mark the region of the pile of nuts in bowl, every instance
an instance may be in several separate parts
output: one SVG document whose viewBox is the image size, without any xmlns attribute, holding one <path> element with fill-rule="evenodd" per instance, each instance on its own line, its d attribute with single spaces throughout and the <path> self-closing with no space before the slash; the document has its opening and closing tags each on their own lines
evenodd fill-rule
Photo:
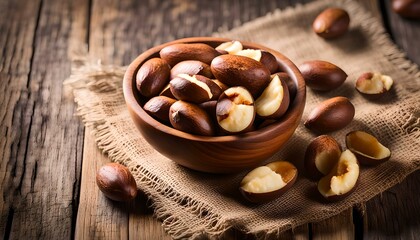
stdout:
<svg viewBox="0 0 420 240">
<path fill-rule="evenodd" d="M 276 58 L 269 52 L 257 49 L 243 49 L 242 43 L 238 41 L 224 42 L 215 48 L 203 43 L 180 43 L 167 46 L 160 51 L 160 58 L 152 58 L 145 62 L 138 71 L 136 77 L 136 86 L 139 94 L 148 99 L 143 108 L 148 114 L 157 120 L 178 130 L 196 135 L 209 136 L 229 135 L 247 132 L 268 124 L 263 121 L 280 119 L 287 110 L 290 102 L 290 95 L 295 94 L 296 86 L 285 72 L 278 72 L 279 66 Z"/>
</svg>

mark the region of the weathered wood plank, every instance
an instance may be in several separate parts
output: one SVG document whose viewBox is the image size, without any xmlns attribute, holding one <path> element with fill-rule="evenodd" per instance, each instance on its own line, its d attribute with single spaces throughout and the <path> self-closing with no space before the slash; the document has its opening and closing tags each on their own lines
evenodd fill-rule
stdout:
<svg viewBox="0 0 420 240">
<path fill-rule="evenodd" d="M 420 219 L 419 215 L 420 209 L 419 197 L 420 187 L 420 171 L 418 171 L 409 176 L 401 183 L 395 186 L 381 195 L 371 200 L 366 203 L 366 213 L 364 217 L 365 222 L 364 231 L 364 235 L 366 239 L 417 239 L 420 235 Z"/>
<path fill-rule="evenodd" d="M 319 240 L 330 239 L 355 239 L 355 234 L 353 222 L 352 209 L 349 209 L 335 216 L 320 222 L 312 223 L 312 235 L 313 239 Z"/>
<path fill-rule="evenodd" d="M 33 49 L 32 45 L 35 34 L 40 5 L 40 1 L 32 1 L 28 4 L 23 1 L 2 1 L 0 7 L 2 13 L 0 16 L 0 27 L 2 36 L 0 39 L 0 46 L 2 50 L 0 60 L 0 75 L 1 79 L 0 90 L 0 117 L 1 121 L 0 126 L 0 155 L 1 159 L 0 164 L 0 238 L 8 238 L 10 234 L 10 230 L 12 225 L 14 214 L 18 206 L 14 202 L 19 199 L 20 194 L 19 189 L 25 173 L 24 170 L 25 158 L 27 154 L 27 139 L 29 135 L 30 127 L 33 116 L 33 101 L 29 102 L 29 90 L 27 86 L 30 80 L 29 78 L 32 61 Z"/>
<path fill-rule="evenodd" d="M 0 75 L 1 79 L 0 90 L 0 117 L 1 121 L 0 128 L 0 150 L 1 154 L 0 169 L 0 238 L 8 238 L 10 234 L 10 230 L 12 225 L 14 214 L 18 207 L 15 201 L 19 199 L 20 191 L 20 186 L 25 174 L 24 170 L 25 158 L 27 154 L 27 139 L 29 135 L 30 127 L 33 116 L 33 101 L 29 102 L 30 97 L 28 88 L 30 71 L 34 49 L 32 45 L 35 34 L 40 5 L 40 1 L 32 1 L 28 4 L 23 1 L 2 1 L 0 7 L 2 13 L 0 16 L 0 27 L 2 36 L 0 39 L 0 45 L 2 50 L 0 60 Z"/>
<path fill-rule="evenodd" d="M 1 108 L 0 112 L 1 126 L 1 144 L 0 187 L 2 195 L 0 204 L 1 208 L 0 235 L 5 238 L 20 239 L 50 238 L 57 239 L 72 236 L 72 216 L 76 213 L 80 171 L 83 127 L 74 115 L 74 103 L 63 96 L 62 82 L 69 73 L 70 65 L 67 56 L 67 49 L 73 24 L 79 24 L 83 19 L 73 19 L 81 11 L 87 10 L 87 5 L 82 1 L 1 1 L 1 35 L 0 44 L 2 48 L 1 67 Z M 85 40 L 86 32 L 79 32 L 71 37 Z"/>
<path fill-rule="evenodd" d="M 128 204 L 124 203 L 115 202 L 105 197 L 100 191 L 96 184 L 96 171 L 103 165 L 109 162 L 109 159 L 103 155 L 97 147 L 93 137 L 90 133 L 89 129 L 86 130 L 85 141 L 83 155 L 82 173 L 80 191 L 80 202 L 77 217 L 75 233 L 75 239 L 128 239 Z"/>
</svg>

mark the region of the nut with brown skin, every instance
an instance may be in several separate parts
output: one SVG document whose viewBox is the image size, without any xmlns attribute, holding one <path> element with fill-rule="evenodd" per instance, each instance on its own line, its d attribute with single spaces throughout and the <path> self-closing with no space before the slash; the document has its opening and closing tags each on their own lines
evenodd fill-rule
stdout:
<svg viewBox="0 0 420 240">
<path fill-rule="evenodd" d="M 204 76 L 208 78 L 213 78 L 213 74 L 212 73 L 209 65 L 200 61 L 194 60 L 188 60 L 177 63 L 175 66 L 173 66 L 170 72 L 170 79 L 172 79 L 176 77 L 180 74 L 196 75 L 200 75 Z"/>
<path fill-rule="evenodd" d="M 127 201 L 131 200 L 135 198 L 137 194 L 137 186 L 134 178 L 128 168 L 120 164 L 116 163 L 108 163 L 103 166 L 97 171 L 96 176 L 96 182 L 99 188 L 104 194 L 107 197 L 113 200 L 118 201 Z"/>
<path fill-rule="evenodd" d="M 305 80 L 307 86 L 314 90 L 321 91 L 330 91 L 337 88 L 343 84 L 347 77 L 347 74 L 339 67 L 331 63 L 326 61 L 316 60 L 307 61 L 300 65 L 299 68 Z"/>
<path fill-rule="evenodd" d="M 320 135 L 311 141 L 306 150 L 304 158 L 304 165 L 306 174 L 310 179 L 314 180 L 318 180 L 329 173 L 336 164 L 341 154 L 341 147 L 338 143 L 333 137 L 326 135 Z"/>
<path fill-rule="evenodd" d="M 150 115 L 159 121 L 166 123 L 169 123 L 169 110 L 171 105 L 177 101 L 175 99 L 164 96 L 156 96 L 147 101 L 143 107 L 144 110 Z"/>
<path fill-rule="evenodd" d="M 257 99 L 255 103 L 256 112 L 260 117 L 270 119 L 277 119 L 281 117 L 286 112 L 289 105 L 289 93 L 288 89 L 287 84 L 276 75 L 275 76 L 268 85 L 263 92 Z"/>
<path fill-rule="evenodd" d="M 317 133 L 324 133 L 338 130 L 345 127 L 352 121 L 355 114 L 355 109 L 353 105 L 348 98 L 342 97 L 341 96 L 329 99 L 322 102 L 311 111 L 308 117 L 304 123 L 305 127 Z"/>
<path fill-rule="evenodd" d="M 241 183 L 240 190 L 245 199 L 251 202 L 256 203 L 262 203 L 270 201 L 275 199 L 279 197 L 292 187 L 297 178 L 298 172 L 297 168 L 289 162 L 285 161 L 279 161 L 270 163 L 265 166 L 258 167 L 247 174 L 243 179 Z"/>
<path fill-rule="evenodd" d="M 195 103 L 199 103 L 203 102 L 208 101 L 213 97 L 211 90 L 207 84 L 197 79 L 196 76 L 191 76 L 187 74 L 180 74 L 170 81 L 170 90 L 176 99 Z"/>
<path fill-rule="evenodd" d="M 359 177 L 360 170 L 359 167 L 358 162 L 354 154 L 350 150 L 346 150 L 341 154 L 337 163 L 334 167 L 329 174 L 320 179 L 318 183 L 318 191 L 326 200 L 331 201 L 335 201 L 340 200 L 344 198 L 348 195 L 354 190 Z"/>
<path fill-rule="evenodd" d="M 279 67 L 277 60 L 274 55 L 273 55 L 269 52 L 265 51 L 261 51 L 261 57 L 260 62 L 268 68 L 271 74 L 275 73 L 278 71 Z"/>
<path fill-rule="evenodd" d="M 347 31 L 349 27 L 350 19 L 349 15 L 344 9 L 338 8 L 327 8 L 317 16 L 312 25 L 313 31 L 320 36 L 327 39 L 335 38 L 344 35 Z"/>
<path fill-rule="evenodd" d="M 170 68 L 168 64 L 163 60 L 159 58 L 152 58 L 144 63 L 140 68 L 137 73 L 136 78 L 136 86 L 141 95 L 148 98 L 158 95 L 169 82 Z"/>
<path fill-rule="evenodd" d="M 243 87 L 232 87 L 223 92 L 217 103 L 216 108 L 216 113 L 217 121 L 221 129 L 225 132 L 232 134 L 243 133 L 252 130 L 253 126 L 253 122 L 255 117 L 255 112 L 254 101 L 251 95 L 248 90 Z"/>
<path fill-rule="evenodd" d="M 184 101 L 177 101 L 170 107 L 169 116 L 171 124 L 175 129 L 188 133 L 206 136 L 213 136 L 215 133 L 215 129 L 210 117 L 205 111 L 193 103 L 189 103 Z"/>
<path fill-rule="evenodd" d="M 177 63 L 188 60 L 197 60 L 205 63 L 210 64 L 213 59 L 220 54 L 220 53 L 210 46 L 206 44 L 200 43 L 196 43 L 186 44 L 180 43 L 176 44 L 170 45 L 164 48 L 160 52 L 160 57 L 164 60 L 171 66 L 175 66 Z"/>
<path fill-rule="evenodd" d="M 403 17 L 408 18 L 416 19 L 420 19 L 420 1 L 418 0 L 392 0 L 392 7 L 393 11 Z"/>
<path fill-rule="evenodd" d="M 381 73 L 378 73 L 368 72 L 363 74 L 357 79 L 356 84 L 356 90 L 364 96 L 371 99 L 375 99 L 379 98 L 383 96 L 388 92 L 389 92 L 393 84 L 393 80 L 390 76 L 379 74 Z"/>
<path fill-rule="evenodd" d="M 390 150 L 379 142 L 374 136 L 363 131 L 352 131 L 346 135 L 346 145 L 348 149 L 354 153 L 361 164 L 366 165 L 377 165 L 386 161 L 390 158 L 391 154 Z"/>
<path fill-rule="evenodd" d="M 270 81 L 270 72 L 266 66 L 259 62 L 255 60 L 248 57 L 233 55 L 222 55 L 214 58 L 210 66 L 213 74 L 218 80 L 225 84 L 229 86 L 242 86 L 246 88 L 251 93 L 253 97 L 258 97 L 269 83 Z"/>
</svg>

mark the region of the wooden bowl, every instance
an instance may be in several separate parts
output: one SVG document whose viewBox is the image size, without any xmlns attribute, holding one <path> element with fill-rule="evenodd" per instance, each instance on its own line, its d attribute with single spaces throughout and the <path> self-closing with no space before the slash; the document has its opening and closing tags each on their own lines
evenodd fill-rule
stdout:
<svg viewBox="0 0 420 240">
<path fill-rule="evenodd" d="M 286 113 L 280 120 L 266 127 L 247 133 L 236 135 L 211 137 L 194 135 L 180 131 L 159 122 L 147 114 L 142 108 L 144 101 L 137 91 L 136 86 L 136 74 L 141 65 L 150 58 L 159 57 L 159 53 L 162 48 L 175 43 L 205 43 L 211 46 L 215 47 L 224 42 L 231 41 L 230 39 L 207 37 L 196 37 L 176 40 L 152 48 L 139 55 L 129 66 L 125 74 L 123 82 L 123 90 L 126 103 L 131 116 L 135 124 L 143 136 L 157 151 L 179 164 L 188 168 L 209 173 L 231 173 L 254 167 L 277 152 L 292 135 L 299 124 L 305 106 L 306 92 L 304 80 L 298 69 L 288 58 L 276 51 L 257 44 L 240 41 L 245 48 L 259 49 L 271 52 L 277 59 L 281 70 L 287 73 L 297 86 L 297 92 Z"/>
</svg>

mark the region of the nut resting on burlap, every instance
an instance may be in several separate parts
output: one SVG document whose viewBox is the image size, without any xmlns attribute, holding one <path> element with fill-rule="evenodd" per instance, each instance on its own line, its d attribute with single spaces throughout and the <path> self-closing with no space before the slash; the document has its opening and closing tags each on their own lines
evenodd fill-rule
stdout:
<svg viewBox="0 0 420 240">
<path fill-rule="evenodd" d="M 341 67 L 349 76 L 345 83 L 336 90 L 321 94 L 307 88 L 307 100 L 303 120 L 320 101 L 337 96 L 347 96 L 356 108 L 355 118 L 346 128 L 330 134 L 344 147 L 345 134 L 354 130 L 363 130 L 373 134 L 393 152 L 390 160 L 374 168 L 362 168 L 358 185 L 353 193 L 344 200 L 333 203 L 319 201 L 315 184 L 303 175 L 303 155 L 308 144 L 315 136 L 300 124 L 293 136 L 281 150 L 261 165 L 274 161 L 287 160 L 296 165 L 300 173 L 294 186 L 277 200 L 261 205 L 252 205 L 243 200 L 238 190 L 239 184 L 247 171 L 231 175 L 214 175 L 195 172 L 179 166 L 157 152 L 144 140 L 132 121 L 126 108 L 122 92 L 122 83 L 125 67 L 101 65 L 97 62 L 91 61 L 84 55 L 75 56 L 72 74 L 65 84 L 73 90 L 75 100 L 78 105 L 77 115 L 81 116 L 85 124 L 92 127 L 99 148 L 106 152 L 112 161 L 123 163 L 132 171 L 138 187 L 147 194 L 153 204 L 155 215 L 163 221 L 162 225 L 173 238 L 208 236 L 220 236 L 231 227 L 262 237 L 277 234 L 283 231 L 303 224 L 328 218 L 355 205 L 366 201 L 401 181 L 409 174 L 419 168 L 420 132 L 420 74 L 417 66 L 409 62 L 391 41 L 378 20 L 374 18 L 356 2 L 317 1 L 312 3 L 274 12 L 232 30 L 214 34 L 222 37 L 259 43 L 282 53 L 298 65 L 307 60 L 319 59 L 329 61 Z M 326 40 L 317 36 L 311 29 L 312 20 L 327 6 L 339 6 L 347 10 L 351 17 L 350 29 L 344 36 L 333 40 Z M 380 72 L 392 77 L 395 82 L 389 97 L 374 102 L 366 100 L 354 88 L 355 81 L 360 74 L 368 71 Z"/>
</svg>

